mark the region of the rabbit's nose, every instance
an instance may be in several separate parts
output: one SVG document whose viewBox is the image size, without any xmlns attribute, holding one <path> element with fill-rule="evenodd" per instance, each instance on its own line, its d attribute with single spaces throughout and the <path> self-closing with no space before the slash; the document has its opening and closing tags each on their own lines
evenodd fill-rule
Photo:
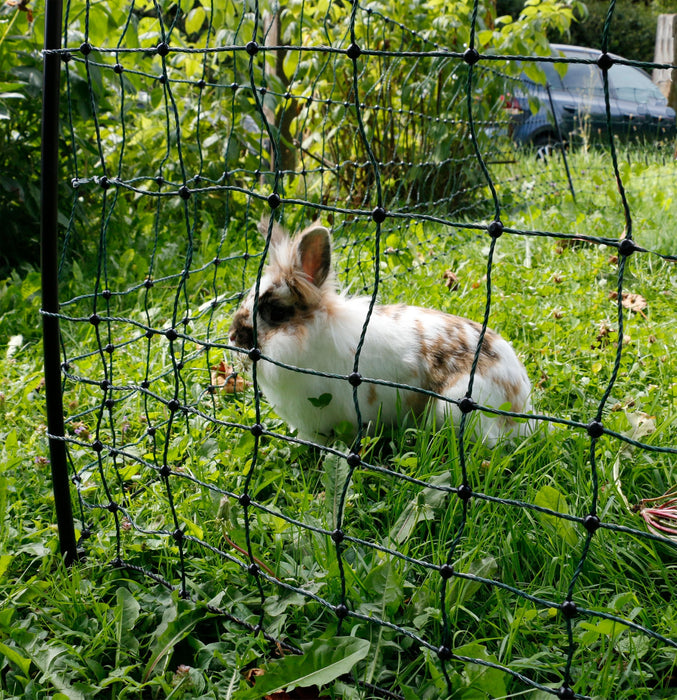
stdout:
<svg viewBox="0 0 677 700">
<path fill-rule="evenodd" d="M 240 325 L 234 325 L 231 329 L 229 336 L 231 343 L 240 348 L 249 349 L 253 346 L 253 329 L 249 327 Z"/>
</svg>

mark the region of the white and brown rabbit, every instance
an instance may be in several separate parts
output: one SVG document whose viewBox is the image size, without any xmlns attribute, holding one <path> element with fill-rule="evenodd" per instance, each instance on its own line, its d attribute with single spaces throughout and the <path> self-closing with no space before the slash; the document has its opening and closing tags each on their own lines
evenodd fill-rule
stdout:
<svg viewBox="0 0 677 700">
<path fill-rule="evenodd" d="M 331 268 L 331 239 L 328 229 L 315 223 L 292 238 L 277 224 L 263 220 L 258 227 L 264 238 L 272 225 L 268 260 L 260 280 L 256 324 L 256 345 L 264 357 L 256 365 L 259 385 L 279 416 L 297 429 L 299 438 L 325 443 L 332 439 L 334 428 L 348 421 L 357 429 L 357 413 L 348 376 L 353 372 L 355 357 L 371 299 L 337 292 Z M 359 359 L 359 374 L 364 380 L 356 389 L 364 427 L 380 423 L 389 426 L 401 425 L 409 415 L 420 416 L 432 400 L 437 425 L 451 417 L 457 426 L 462 415 L 458 403 L 467 395 L 471 369 L 481 329 L 479 323 L 431 309 L 400 304 L 374 306 Z M 472 388 L 472 401 L 476 404 L 521 413 L 530 411 L 530 384 L 526 371 L 509 343 L 489 329 L 484 336 Z M 493 415 L 474 410 L 469 417 L 473 437 L 493 445 L 504 435 L 523 436 L 533 432 L 535 420 L 517 422 L 508 416 Z M 256 285 L 235 313 L 229 335 L 232 345 L 246 351 L 254 346 L 253 315 Z M 369 378 L 425 389 L 452 401 L 405 389 L 370 383 Z M 270 363 L 266 358 L 283 364 L 347 377 L 341 379 L 299 372 Z"/>
</svg>

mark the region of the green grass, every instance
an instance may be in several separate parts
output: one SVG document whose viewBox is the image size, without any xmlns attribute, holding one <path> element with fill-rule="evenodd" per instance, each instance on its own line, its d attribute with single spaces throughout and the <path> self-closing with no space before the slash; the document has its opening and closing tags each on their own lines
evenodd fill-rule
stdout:
<svg viewBox="0 0 677 700">
<path fill-rule="evenodd" d="M 452 491 L 464 478 L 453 430 L 412 429 L 365 444 L 365 463 L 354 470 L 340 510 L 348 469 L 345 459 L 288 440 L 288 430 L 263 403 L 261 420 L 270 433 L 258 442 L 239 426 L 257 422 L 251 387 L 238 398 L 208 392 L 209 368 L 222 358 L 217 347 L 205 354 L 193 338 L 223 344 L 235 299 L 211 312 L 212 295 L 236 292 L 255 275 L 258 260 L 235 259 L 193 274 L 176 302 L 177 278 L 112 297 L 107 314 L 162 329 L 191 311 L 186 343 L 143 337 L 143 329 L 118 321 L 110 323 L 114 354 L 98 353 L 95 327 L 87 323 L 63 323 L 71 376 L 101 381 L 106 367 L 116 386 L 136 386 L 150 376 L 151 394 L 116 389 L 114 407 L 102 411 L 99 385 L 67 379 L 64 392 L 70 455 L 81 480 L 75 505 L 78 531 L 90 527 L 83 561 L 67 571 L 59 561 L 45 434 L 34 277 L 10 280 L 3 288 L 0 503 L 0 697 L 228 698 L 247 685 L 242 673 L 279 655 L 274 646 L 216 611 L 221 610 L 289 644 L 306 649 L 307 672 L 314 662 L 330 696 L 372 698 L 369 690 L 333 677 L 317 641 L 337 634 L 369 640 L 368 654 L 353 665 L 354 677 L 413 698 L 444 698 L 450 684 L 453 698 L 552 697 L 491 666 L 453 660 L 443 668 L 432 649 L 446 641 L 457 655 L 507 667 L 551 689 L 561 686 L 568 647 L 567 623 L 557 608 L 569 591 L 582 612 L 571 621 L 573 688 L 594 698 L 671 698 L 676 691 L 675 647 L 594 613 L 604 613 L 630 620 L 677 641 L 675 547 L 625 531 L 601 528 L 589 542 L 582 524 L 544 513 L 533 505 L 581 518 L 590 512 L 598 480 L 597 513 L 605 524 L 646 532 L 640 516 L 625 505 L 661 495 L 676 482 L 676 455 L 642 450 L 606 434 L 596 442 L 594 473 L 585 425 L 595 417 L 615 360 L 618 332 L 615 248 L 506 234 L 497 241 L 492 272 L 491 326 L 513 341 L 534 383 L 536 412 L 576 423 L 543 430 L 517 446 L 466 446 L 467 479 L 474 492 L 464 519 L 462 502 Z M 677 394 L 674 340 L 677 277 L 673 264 L 653 255 L 633 254 L 627 261 L 624 289 L 646 299 L 644 310 L 624 312 L 624 345 L 618 376 L 602 414 L 607 429 L 663 448 L 677 445 Z M 472 233 L 416 224 L 404 230 L 386 228 L 380 290 L 383 300 L 405 299 L 481 320 L 485 308 L 488 241 Z M 523 198 L 503 214 L 507 227 L 619 238 L 625 220 L 606 170 L 598 189 L 582 187 L 575 203 L 547 184 L 559 165 L 526 160 L 517 166 L 547 188 L 535 199 Z M 646 187 L 646 177 L 664 181 L 660 163 L 643 168 L 631 163 L 625 173 L 638 243 L 653 250 L 675 254 L 671 187 Z M 110 261 L 109 285 L 116 294 L 142 282 L 149 259 L 143 251 L 130 251 Z M 183 529 L 187 601 L 137 571 L 112 568 L 115 556 L 181 586 L 176 526 Z M 346 247 L 339 276 L 372 284 L 369 248 Z M 341 602 L 341 566 L 351 616 L 338 627 L 335 613 L 300 590 L 336 605 Z M 601 154 L 573 154 L 578 174 L 588 167 L 592 184 L 605 163 Z M 260 587 L 241 564 L 247 540 L 261 568 Z M 75 273 L 68 283 L 71 297 L 93 290 L 89 272 Z M 340 568 L 334 542 L 322 532 L 336 529 L 339 512 L 345 534 Z M 65 315 L 87 318 L 93 305 L 89 298 L 62 307 Z M 212 258 L 215 242 L 200 238 L 193 269 Z M 179 244 L 159 261 L 169 275 L 181 267 Z M 442 598 L 442 579 L 435 567 L 446 562 L 453 544 L 453 571 Z M 96 438 L 120 451 L 114 459 L 104 451 L 100 465 L 90 445 Z M 166 403 L 175 393 L 193 411 L 171 417 Z M 252 499 L 266 507 L 244 509 L 235 498 L 248 486 Z M 448 268 L 458 275 L 458 289 L 449 291 L 442 278 Z M 103 508 L 112 498 L 126 509 L 116 514 Z M 167 481 L 156 472 L 165 461 L 174 472 Z M 368 621 L 372 617 L 396 624 L 408 633 Z M 220 256 L 241 251 L 234 238 Z M 648 428 L 640 437 L 633 427 L 640 417 Z M 99 326 L 102 346 L 109 342 L 106 323 Z M 449 639 L 443 640 L 445 609 Z"/>
</svg>

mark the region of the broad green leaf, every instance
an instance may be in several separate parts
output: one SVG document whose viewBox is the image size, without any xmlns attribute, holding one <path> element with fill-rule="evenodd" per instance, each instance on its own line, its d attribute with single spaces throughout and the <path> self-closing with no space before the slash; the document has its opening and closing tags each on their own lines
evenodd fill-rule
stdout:
<svg viewBox="0 0 677 700">
<path fill-rule="evenodd" d="M 400 544 L 407 540 L 411 535 L 416 525 L 420 522 L 434 519 L 436 510 L 445 502 L 448 492 L 433 488 L 425 488 L 405 507 L 389 534 L 393 541 Z M 430 483 L 439 486 L 448 486 L 450 482 L 450 476 L 448 472 L 430 477 Z"/>
<path fill-rule="evenodd" d="M 3 577 L 7 569 L 13 558 L 13 555 L 0 555 L 0 580 Z"/>
<path fill-rule="evenodd" d="M 206 15 L 204 8 L 198 5 L 188 13 L 185 23 L 185 29 L 188 34 L 194 34 L 200 30 L 204 22 Z"/>
<path fill-rule="evenodd" d="M 202 528 L 201 528 L 191 520 L 182 516 L 179 516 L 179 520 L 185 525 L 185 530 L 187 533 L 200 539 L 203 539 L 204 534 Z"/>
<path fill-rule="evenodd" d="M 264 668 L 265 674 L 257 678 L 255 686 L 238 692 L 233 695 L 234 700 L 254 700 L 284 689 L 288 692 L 297 687 L 324 686 L 335 680 L 340 676 L 351 671 L 354 666 L 367 655 L 370 647 L 369 641 L 353 637 L 337 637 L 329 640 L 319 639 L 303 647 L 304 654 L 300 656 L 288 656 L 268 664 Z"/>
<path fill-rule="evenodd" d="M 396 608 L 401 602 L 404 596 L 401 579 L 390 561 L 387 561 L 382 564 L 372 569 L 367 576 L 364 582 L 365 589 L 373 594 L 374 599 L 382 602 L 385 610 L 385 606 L 392 608 Z"/>
<path fill-rule="evenodd" d="M 566 63 L 554 63 L 553 65 L 556 71 L 559 75 L 559 76 L 563 78 L 566 74 L 568 70 L 569 65 Z"/>
<path fill-rule="evenodd" d="M 449 605 L 464 605 L 469 599 L 473 597 L 483 584 L 477 581 L 455 578 L 450 588 L 448 599 Z M 489 579 L 495 577 L 498 570 L 498 564 L 496 559 L 492 556 L 486 556 L 480 560 L 473 561 L 470 565 L 467 573 L 471 575 Z"/>
<path fill-rule="evenodd" d="M 20 654 L 15 648 L 8 646 L 4 643 L 0 643 L 0 654 L 4 656 L 13 664 L 18 667 L 25 676 L 27 676 L 30 668 L 31 661 Z"/>
<path fill-rule="evenodd" d="M 481 46 L 486 46 L 492 40 L 494 32 L 491 30 L 480 30 L 477 35 L 478 40 Z"/>
<path fill-rule="evenodd" d="M 120 666 L 120 662 L 122 655 L 138 650 L 138 641 L 135 634 L 132 631 L 140 613 L 140 605 L 129 590 L 121 586 L 116 592 L 117 604 L 115 609 L 117 646 L 116 657 L 116 666 Z"/>
<path fill-rule="evenodd" d="M 21 296 L 23 300 L 26 300 L 41 289 L 41 281 L 40 276 L 36 273 L 29 273 L 23 281 L 21 288 Z"/>
<path fill-rule="evenodd" d="M 9 630 L 12 628 L 10 626 L 16 610 L 14 607 L 7 607 L 0 611 L 0 629 L 5 630 Z"/>
<path fill-rule="evenodd" d="M 204 609 L 191 608 L 181 613 L 167 624 L 158 636 L 153 646 L 153 653 L 144 670 L 143 678 L 144 682 L 149 679 L 157 667 L 166 664 L 176 645 L 191 633 L 195 626 L 209 615 Z"/>
<path fill-rule="evenodd" d="M 567 515 L 569 511 L 568 505 L 565 497 L 559 491 L 548 485 L 544 485 L 536 495 L 534 501 L 536 505 L 545 508 Z M 565 540 L 568 544 L 573 545 L 577 544 L 578 538 L 575 527 L 571 521 L 550 514 L 538 513 L 539 517 L 543 522 L 547 523 L 554 528 L 557 535 Z"/>
<path fill-rule="evenodd" d="M 44 676 L 47 681 L 53 685 L 55 689 L 64 695 L 70 700 L 85 700 L 85 696 L 81 691 L 74 688 L 71 684 L 68 674 L 64 672 L 64 667 L 70 658 L 70 650 L 57 642 L 46 646 L 37 651 L 32 652 L 31 659 L 35 665 Z"/>
<path fill-rule="evenodd" d="M 506 696 L 505 673 L 499 669 L 467 661 L 465 668 L 465 672 L 469 682 L 469 688 L 463 694 L 464 698 L 479 698 L 493 697 L 497 698 Z M 482 644 L 472 643 L 453 650 L 456 655 L 475 658 L 481 661 L 496 663 L 497 659 L 493 654 L 489 654 Z"/>
<path fill-rule="evenodd" d="M 546 82 L 546 78 L 545 74 L 543 70 L 538 63 L 526 61 L 523 66 L 523 70 L 528 79 L 538 84 L 544 85 Z"/>
<path fill-rule="evenodd" d="M 424 502 L 420 504 L 415 499 L 407 505 L 390 531 L 389 535 L 391 540 L 398 544 L 405 542 L 411 535 L 416 525 L 420 522 L 427 520 L 433 520 L 435 516 L 432 508 Z"/>
<path fill-rule="evenodd" d="M 615 649 L 620 653 L 626 655 L 631 655 L 632 657 L 641 658 L 651 649 L 651 641 L 647 637 L 629 633 L 631 634 L 621 636 L 614 645 Z"/>
<path fill-rule="evenodd" d="M 336 527 L 338 523 L 339 508 L 341 496 L 347 479 L 349 474 L 349 467 L 346 460 L 339 456 L 334 454 L 327 454 L 323 462 L 322 482 L 325 490 L 325 499 L 331 527 Z"/>
</svg>

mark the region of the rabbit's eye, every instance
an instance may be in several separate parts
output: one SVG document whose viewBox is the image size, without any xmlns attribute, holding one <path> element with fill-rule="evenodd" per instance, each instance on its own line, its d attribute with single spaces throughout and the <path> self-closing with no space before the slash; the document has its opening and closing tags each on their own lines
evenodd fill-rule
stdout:
<svg viewBox="0 0 677 700">
<path fill-rule="evenodd" d="M 294 307 L 286 305 L 274 299 L 265 299 L 262 297 L 259 309 L 259 314 L 264 321 L 270 325 L 279 325 L 289 320 L 295 313 Z"/>
</svg>

